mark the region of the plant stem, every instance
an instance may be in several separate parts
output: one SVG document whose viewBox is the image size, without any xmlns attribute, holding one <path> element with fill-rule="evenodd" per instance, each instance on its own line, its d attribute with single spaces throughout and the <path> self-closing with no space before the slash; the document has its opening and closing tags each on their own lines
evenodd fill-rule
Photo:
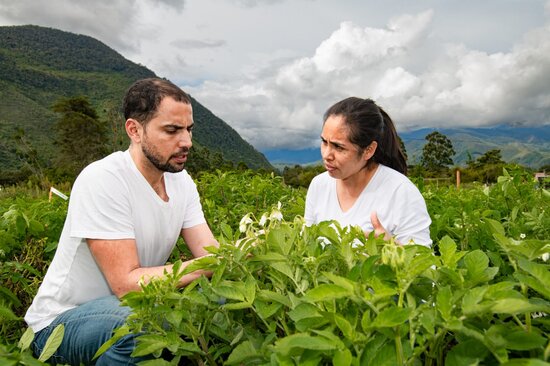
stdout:
<svg viewBox="0 0 550 366">
<path fill-rule="evenodd" d="M 397 364 L 400 365 L 404 365 L 404 360 L 403 349 L 401 341 L 400 331 L 399 330 L 400 326 L 397 326 L 395 329 L 396 336 L 395 337 L 396 350 Z"/>
</svg>

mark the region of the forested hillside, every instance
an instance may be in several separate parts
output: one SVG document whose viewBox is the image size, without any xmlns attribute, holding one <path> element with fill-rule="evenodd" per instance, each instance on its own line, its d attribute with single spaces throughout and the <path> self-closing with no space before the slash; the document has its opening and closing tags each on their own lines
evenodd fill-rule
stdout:
<svg viewBox="0 0 550 366">
<path fill-rule="evenodd" d="M 53 29 L 29 25 L 21 26 L 0 27 L 0 173 L 19 169 L 22 164 L 14 138 L 18 129 L 23 131 L 26 139 L 36 151 L 41 163 L 47 165 L 55 153 L 55 136 L 53 127 L 58 117 L 50 108 L 58 99 L 79 96 L 87 97 L 103 119 L 118 112 L 125 91 L 131 83 L 140 78 L 156 76 L 153 71 L 127 60 L 106 45 L 93 38 Z M 272 168 L 266 158 L 240 137 L 238 133 L 194 99 L 193 105 L 196 125 L 195 141 L 210 150 L 221 153 L 224 159 L 237 163 L 242 162 L 252 168 Z"/>
</svg>

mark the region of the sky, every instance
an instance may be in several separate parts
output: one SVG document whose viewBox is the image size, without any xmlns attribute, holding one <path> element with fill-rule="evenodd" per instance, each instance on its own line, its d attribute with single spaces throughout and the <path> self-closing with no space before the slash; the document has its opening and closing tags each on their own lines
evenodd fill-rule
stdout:
<svg viewBox="0 0 550 366">
<path fill-rule="evenodd" d="M 550 0 L 201 0 L 16 0 L 0 0 L 0 25 L 34 24 L 92 36 L 131 60 L 174 82 L 235 129 L 246 140 L 259 150 L 308 148 L 318 146 L 324 112 L 336 102 L 350 96 L 372 99 L 390 114 L 399 133 L 425 127 L 485 127 L 498 124 L 541 125 L 550 127 Z"/>
</svg>

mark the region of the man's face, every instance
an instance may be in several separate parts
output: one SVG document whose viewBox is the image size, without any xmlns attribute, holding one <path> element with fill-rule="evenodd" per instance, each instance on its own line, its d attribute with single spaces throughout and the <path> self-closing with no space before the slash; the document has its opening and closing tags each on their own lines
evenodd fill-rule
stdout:
<svg viewBox="0 0 550 366">
<path fill-rule="evenodd" d="M 155 117 L 148 122 L 142 132 L 141 148 L 144 155 L 155 168 L 163 172 L 179 172 L 183 170 L 190 149 L 192 145 L 192 129 L 194 125 L 191 105 L 182 102 L 178 102 L 168 96 L 162 100 Z"/>
</svg>

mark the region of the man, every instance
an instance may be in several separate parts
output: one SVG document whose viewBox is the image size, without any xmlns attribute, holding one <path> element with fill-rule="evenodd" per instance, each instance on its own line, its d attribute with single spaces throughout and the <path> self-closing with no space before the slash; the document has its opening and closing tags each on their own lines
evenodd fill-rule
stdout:
<svg viewBox="0 0 550 366">
<path fill-rule="evenodd" d="M 209 254 L 204 247 L 218 245 L 204 218 L 196 186 L 184 168 L 192 142 L 193 120 L 191 102 L 188 95 L 169 81 L 152 78 L 138 81 L 130 87 L 124 99 L 125 129 L 131 141 L 128 151 L 115 153 L 91 164 L 82 171 L 74 183 L 67 216 L 56 253 L 42 284 L 25 317 L 26 322 L 36 332 L 32 346 L 35 354 L 40 354 L 50 334 L 57 325 L 64 324 L 65 334 L 61 345 L 50 361 L 59 363 L 77 365 L 90 363 L 98 348 L 111 337 L 113 330 L 123 324 L 130 311 L 127 307 L 120 307 L 119 298 L 129 292 L 140 290 L 139 282 L 162 276 L 165 270 L 171 273 L 171 265 L 165 265 L 180 234 L 196 258 Z M 129 357 L 135 346 L 135 335 L 130 335 L 123 338 L 97 359 L 97 365 L 135 364 L 136 360 Z M 184 286 L 205 273 L 198 271 L 182 276 L 180 285 Z M 186 267 L 193 260 L 183 263 Z"/>
</svg>

